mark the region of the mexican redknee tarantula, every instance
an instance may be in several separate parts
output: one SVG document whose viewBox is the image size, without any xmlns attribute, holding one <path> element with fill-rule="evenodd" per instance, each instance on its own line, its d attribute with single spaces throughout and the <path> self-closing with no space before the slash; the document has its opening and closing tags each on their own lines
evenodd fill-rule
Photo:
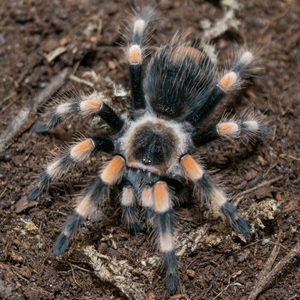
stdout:
<svg viewBox="0 0 300 300">
<path fill-rule="evenodd" d="M 179 279 L 177 259 L 174 252 L 175 221 L 173 205 L 180 199 L 188 181 L 193 183 L 199 192 L 198 198 L 205 199 L 220 210 L 235 230 L 247 237 L 250 236 L 248 225 L 226 198 L 222 191 L 215 187 L 209 175 L 195 157 L 200 156 L 198 148 L 214 140 L 223 138 L 232 139 L 263 137 L 267 132 L 260 117 L 245 114 L 241 118 L 225 119 L 207 126 L 202 125 L 203 121 L 226 95 L 241 86 L 241 78 L 255 59 L 254 54 L 246 49 L 241 49 L 231 69 L 217 73 L 217 68 L 206 46 L 197 46 L 192 43 L 182 42 L 179 35 L 175 35 L 170 42 L 157 51 L 148 64 L 144 81 L 142 80 L 146 38 L 153 25 L 154 9 L 148 8 L 136 16 L 131 25 L 131 42 L 126 50 L 128 59 L 133 107 L 133 112 L 130 121 L 123 121 L 102 99 L 96 92 L 79 100 L 61 104 L 53 108 L 44 126 L 46 130 L 52 129 L 64 120 L 77 115 L 83 116 L 98 115 L 109 125 L 114 133 L 111 137 L 98 136 L 86 139 L 72 146 L 69 152 L 47 166 L 28 195 L 28 201 L 33 201 L 47 188 L 49 184 L 63 174 L 71 166 L 88 158 L 93 151 L 103 151 L 112 155 L 112 159 L 105 167 L 101 167 L 94 182 L 79 200 L 73 216 L 67 220 L 55 244 L 54 255 L 59 256 L 65 251 L 73 234 L 77 231 L 82 223 L 97 207 L 103 200 L 103 196 L 110 187 L 119 184 L 122 189 L 120 201 L 124 217 L 133 231 L 142 230 L 136 208 L 137 204 L 143 208 L 147 217 L 156 234 L 157 243 L 163 257 L 163 263 L 166 270 L 166 287 L 171 294 L 176 292 Z"/>
</svg>

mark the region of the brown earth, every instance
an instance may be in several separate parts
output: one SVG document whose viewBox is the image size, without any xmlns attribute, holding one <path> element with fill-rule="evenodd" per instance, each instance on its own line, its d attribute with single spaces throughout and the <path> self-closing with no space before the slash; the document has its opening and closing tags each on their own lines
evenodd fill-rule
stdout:
<svg viewBox="0 0 300 300">
<path fill-rule="evenodd" d="M 263 224 L 246 244 L 236 238 L 241 247 L 238 251 L 204 245 L 186 253 L 179 259 L 181 272 L 179 294 L 183 295 L 170 297 L 164 286 L 164 273 L 161 267 L 148 266 L 155 278 L 152 284 L 144 277 L 147 293 L 153 292 L 158 299 L 247 299 L 276 244 L 279 231 L 283 232 L 279 238 L 280 248 L 275 264 L 288 254 L 300 238 L 300 175 L 299 122 L 300 112 L 300 3 L 296 0 L 241 1 L 236 16 L 240 23 L 238 29 L 232 29 L 212 40 L 220 54 L 221 64 L 224 65 L 233 43 L 246 41 L 251 45 L 260 47 L 263 60 L 259 77 L 254 78 L 244 89 L 218 106 L 215 112 L 216 118 L 221 117 L 225 110 L 238 113 L 248 107 L 265 114 L 271 133 L 269 137 L 255 145 L 226 142 L 216 142 L 201 149 L 208 169 L 215 170 L 222 175 L 227 193 L 239 193 L 259 184 L 283 175 L 282 179 L 253 192 L 246 193 L 239 206 L 239 211 L 246 211 L 253 204 L 272 198 L 281 203 L 273 220 L 262 220 Z M 72 141 L 74 133 L 96 134 L 89 121 L 68 123 L 47 135 L 34 134 L 31 126 L 15 137 L 11 145 L 0 156 L 0 299 L 113 299 L 127 299 L 115 286 L 102 281 L 94 275 L 90 265 L 79 262 L 66 253 L 58 259 L 52 255 L 53 246 L 63 224 L 72 211 L 73 204 L 72 195 L 81 189 L 87 177 L 95 174 L 98 165 L 95 157 L 72 170 L 60 181 L 49 188 L 32 207 L 22 207 L 19 201 L 25 199 L 47 157 L 57 145 Z M 129 89 L 128 75 L 118 33 L 131 8 L 129 1 L 68 0 L 64 1 L 19 0 L 15 1 L 0 1 L 0 126 L 2 136 L 15 121 L 15 117 L 23 107 L 32 105 L 33 100 L 49 83 L 54 77 L 67 67 L 71 73 L 81 78 L 85 72 L 94 70 L 101 78 L 108 76 L 112 81 Z M 117 243 L 115 251 L 134 262 L 139 258 L 156 255 L 146 233 L 130 235 L 121 220 L 121 213 L 117 201 L 113 200 L 107 204 L 101 221 L 88 220 L 75 239 L 100 248 L 107 254 L 113 251 L 111 242 L 100 243 L 101 236 L 111 234 Z M 219 1 L 164 1 L 157 2 L 159 17 L 151 44 L 159 46 L 170 38 L 178 30 L 189 29 L 192 38 L 204 34 L 200 20 L 207 19 L 213 24 L 224 15 Z M 257 299 L 300 299 L 300 274 L 299 256 L 287 264 Z M 197 203 L 191 202 L 180 208 L 178 236 L 188 233 L 207 220 L 200 217 Z M 83 84 L 69 81 L 59 92 L 64 93 L 70 89 L 87 92 L 94 90 Z M 118 112 L 126 111 L 128 97 L 115 97 L 112 104 Z M 64 52 L 48 63 L 47 55 L 59 47 L 65 47 Z M 96 88 L 111 93 L 111 86 L 105 81 L 100 81 Z M 35 124 L 39 118 L 35 113 Z"/>
</svg>

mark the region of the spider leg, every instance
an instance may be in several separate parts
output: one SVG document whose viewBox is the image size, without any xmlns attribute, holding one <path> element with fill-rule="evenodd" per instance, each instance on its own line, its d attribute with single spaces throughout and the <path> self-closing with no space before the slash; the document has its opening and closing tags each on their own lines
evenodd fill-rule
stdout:
<svg viewBox="0 0 300 300">
<path fill-rule="evenodd" d="M 267 135 L 270 131 L 263 125 L 263 119 L 258 117 L 245 116 L 245 117 L 239 120 L 222 120 L 215 124 L 213 124 L 204 129 L 199 129 L 195 131 L 192 135 L 192 140 L 195 147 L 199 147 L 204 145 L 212 141 L 217 139 L 224 138 L 232 140 L 234 139 L 245 138 L 253 142 L 257 138 L 261 138 Z"/>
<path fill-rule="evenodd" d="M 186 121 L 195 126 L 196 126 L 207 117 L 221 100 L 231 91 L 237 88 L 241 83 L 241 79 L 240 79 L 242 75 L 254 59 L 254 57 L 252 53 L 246 50 L 239 58 L 232 68 L 232 69 L 219 79 L 217 84 L 212 90 L 204 105 L 187 116 Z"/>
<path fill-rule="evenodd" d="M 131 89 L 134 107 L 135 110 L 142 112 L 146 109 L 146 103 L 143 88 L 142 79 L 143 69 L 142 64 L 144 52 L 145 35 L 151 26 L 152 21 L 154 13 L 153 8 L 147 8 L 142 14 L 138 15 L 133 25 L 132 32 L 132 41 L 129 47 L 128 46 L 127 54 L 129 62 L 129 69 L 131 85 Z"/>
<path fill-rule="evenodd" d="M 205 172 L 202 166 L 195 161 L 188 153 L 182 157 L 180 162 L 187 177 L 197 185 L 198 185 L 202 194 L 204 198 L 211 200 L 214 205 L 218 207 L 223 214 L 227 219 L 233 228 L 248 238 L 250 235 L 250 231 L 248 226 L 245 220 L 237 213 L 237 209 L 228 202 L 224 194 L 216 188 L 212 182 L 209 177 Z"/>
<path fill-rule="evenodd" d="M 110 106 L 100 100 L 99 97 L 92 97 L 93 93 L 90 98 L 86 100 L 79 102 L 75 102 L 63 103 L 53 107 L 52 111 L 49 115 L 47 122 L 38 124 L 35 129 L 36 132 L 46 132 L 54 128 L 65 120 L 74 117 L 78 116 L 82 116 L 99 115 L 115 132 L 119 132 L 123 128 L 124 122 L 123 120 L 119 118 Z"/>
<path fill-rule="evenodd" d="M 137 232 L 138 232 L 142 231 L 142 227 L 135 209 L 135 201 L 134 190 L 132 186 L 126 185 L 124 184 L 121 197 L 121 203 L 122 207 L 123 215 L 126 220 L 132 231 Z"/>
<path fill-rule="evenodd" d="M 97 180 L 88 191 L 87 193 L 81 200 L 77 206 L 74 215 L 66 221 L 63 231 L 59 235 L 55 244 L 54 251 L 54 255 L 57 256 L 61 255 L 64 252 L 68 245 L 72 236 L 79 228 L 84 219 L 88 217 L 96 208 L 103 194 L 104 194 L 108 187 L 116 183 L 121 177 L 123 173 L 124 169 L 125 163 L 124 159 L 120 156 L 114 156 L 114 157 L 103 171 L 97 176 Z"/>
<path fill-rule="evenodd" d="M 150 224 L 152 224 L 153 218 L 154 217 L 153 202 L 152 188 L 149 186 L 147 186 L 143 188 L 140 198 L 140 203 L 143 208 L 144 208 L 147 220 L 149 220 Z"/>
<path fill-rule="evenodd" d="M 166 182 L 162 181 L 157 181 L 154 185 L 152 189 L 153 201 L 153 210 L 155 214 L 153 218 L 153 222 L 154 229 L 158 239 L 158 244 L 161 252 L 162 252 L 164 268 L 166 269 L 166 286 L 170 294 L 174 294 L 177 288 L 179 279 L 178 268 L 178 262 L 174 250 L 174 237 L 175 231 L 174 212 L 171 192 L 170 191 Z"/>
<path fill-rule="evenodd" d="M 30 191 L 27 197 L 27 201 L 32 201 L 36 199 L 49 185 L 53 181 L 59 178 L 73 165 L 84 160 L 89 157 L 94 150 L 99 151 L 103 151 L 111 154 L 114 150 L 114 143 L 110 139 L 102 137 L 93 137 L 85 140 L 77 143 L 71 147 L 69 152 L 64 154 L 60 158 L 49 164 L 47 166 L 44 171 L 40 176 L 34 187 Z"/>
</svg>

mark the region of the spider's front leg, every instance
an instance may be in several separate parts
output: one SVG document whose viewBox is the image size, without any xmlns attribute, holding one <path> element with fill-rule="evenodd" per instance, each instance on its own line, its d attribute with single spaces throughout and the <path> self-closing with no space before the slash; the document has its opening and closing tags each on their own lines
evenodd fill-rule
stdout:
<svg viewBox="0 0 300 300">
<path fill-rule="evenodd" d="M 97 176 L 97 180 L 90 188 L 87 192 L 86 195 L 81 198 L 76 208 L 74 215 L 68 219 L 64 226 L 63 230 L 57 239 L 54 250 L 54 255 L 57 256 L 61 255 L 65 250 L 69 243 L 71 238 L 74 234 L 79 228 L 84 219 L 88 217 L 97 207 L 103 195 L 109 186 L 116 184 L 119 181 L 123 174 L 125 165 L 125 160 L 120 156 L 116 155 L 110 162 L 102 172 Z"/>
<path fill-rule="evenodd" d="M 172 195 L 170 190 L 166 182 L 162 181 L 157 181 L 152 188 L 152 196 L 150 201 L 153 201 L 152 206 L 153 211 L 154 215 L 152 219 L 152 225 L 154 228 L 158 241 L 157 241 L 159 248 L 162 253 L 163 257 L 163 263 L 166 270 L 166 286 L 170 294 L 174 294 L 177 288 L 179 279 L 178 268 L 178 262 L 174 250 L 174 236 L 175 232 L 174 211 L 173 206 Z"/>
<path fill-rule="evenodd" d="M 217 206 L 227 219 L 233 228 L 248 238 L 250 235 L 250 231 L 248 226 L 246 222 L 238 213 L 236 208 L 229 203 L 223 193 L 216 188 L 209 177 L 205 172 L 202 166 L 195 161 L 188 153 L 182 157 L 180 162 L 186 175 L 188 179 L 194 182 L 199 188 L 203 197 L 211 201 L 216 206 Z"/>
<path fill-rule="evenodd" d="M 101 97 L 96 95 L 96 93 L 93 93 L 83 101 L 79 102 L 69 102 L 60 104 L 52 108 L 51 112 L 48 115 L 48 120 L 44 123 L 38 124 L 35 128 L 35 132 L 40 133 L 46 132 L 54 128 L 59 124 L 68 119 L 80 116 L 83 117 L 94 115 L 98 115 L 115 131 L 113 132 L 118 132 L 122 130 L 124 123 L 123 119 L 120 119 L 110 106 L 109 106 L 100 99 Z"/>
<path fill-rule="evenodd" d="M 58 159 L 53 162 L 48 164 L 43 172 L 40 176 L 34 187 L 31 189 L 27 197 L 27 201 L 32 201 L 36 199 L 44 190 L 48 188 L 49 184 L 53 181 L 61 177 L 71 166 L 88 158 L 93 151 L 103 151 L 107 153 L 112 153 L 114 150 L 114 144 L 112 140 L 108 138 L 102 137 L 95 137 L 93 138 L 89 138 L 77 143 L 70 148 L 69 152 L 64 154 Z"/>
<path fill-rule="evenodd" d="M 246 114 L 239 119 L 228 119 L 230 120 L 223 119 L 219 122 L 211 125 L 204 129 L 200 128 L 193 133 L 191 137 L 194 145 L 197 148 L 206 144 L 212 141 L 223 138 L 231 140 L 241 139 L 248 140 L 253 143 L 256 139 L 260 139 L 264 137 L 269 134 L 269 130 L 264 126 L 263 117 L 256 116 L 250 113 L 251 114 Z"/>
</svg>

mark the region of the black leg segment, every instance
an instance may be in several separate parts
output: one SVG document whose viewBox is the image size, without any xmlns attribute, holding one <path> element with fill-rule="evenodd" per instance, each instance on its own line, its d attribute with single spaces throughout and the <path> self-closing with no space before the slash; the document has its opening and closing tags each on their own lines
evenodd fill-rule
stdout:
<svg viewBox="0 0 300 300">
<path fill-rule="evenodd" d="M 135 110 L 144 110 L 146 107 L 142 82 L 142 64 L 130 64 L 129 67 L 131 86 L 132 96 Z"/>
</svg>

